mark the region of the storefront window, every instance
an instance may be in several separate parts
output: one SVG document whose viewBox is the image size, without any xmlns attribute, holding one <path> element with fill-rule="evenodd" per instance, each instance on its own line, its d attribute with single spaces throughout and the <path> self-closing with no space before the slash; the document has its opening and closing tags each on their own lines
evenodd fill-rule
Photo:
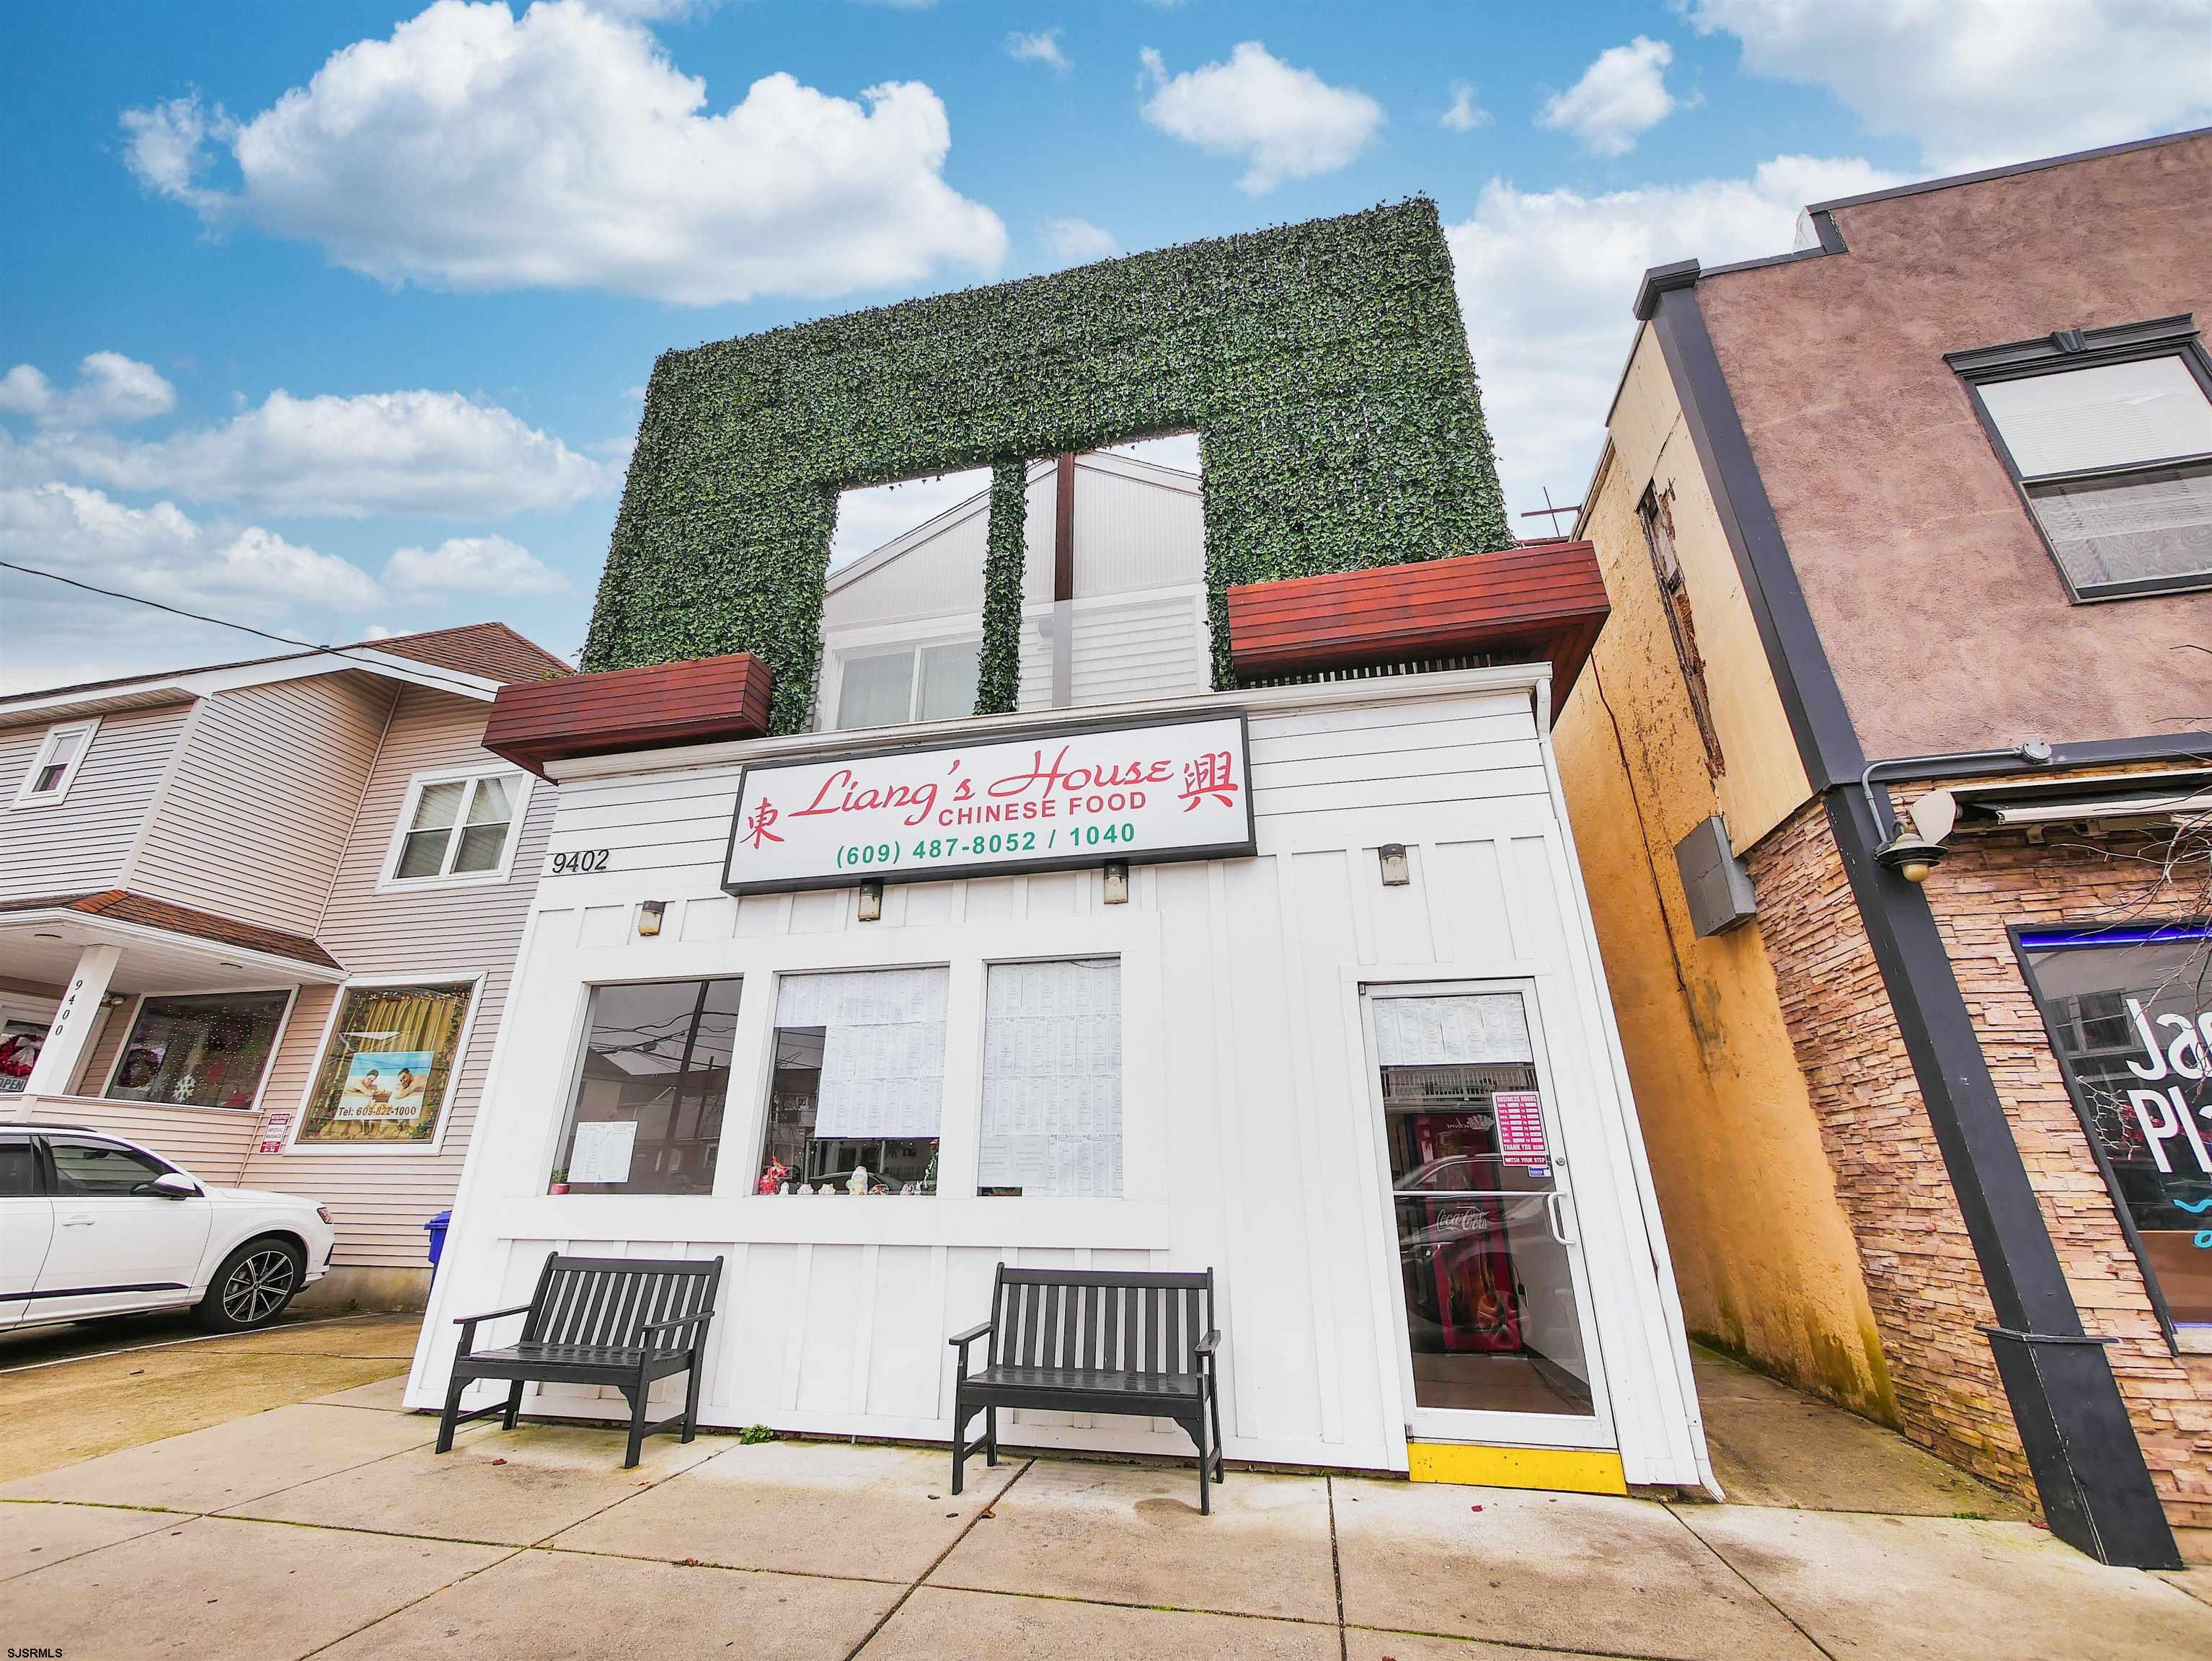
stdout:
<svg viewBox="0 0 2212 1661">
<path fill-rule="evenodd" d="M 474 990 L 471 983 L 348 987 L 342 995 L 340 1008 L 295 1139 L 295 1145 L 421 1144 L 434 1141 Z"/>
<path fill-rule="evenodd" d="M 48 1032 L 47 1023 L 11 1020 L 0 1024 L 0 1095 L 22 1094 Z"/>
<path fill-rule="evenodd" d="M 2021 950 L 2079 1112 L 2102 1157 L 2116 1203 L 2135 1227 L 2151 1277 L 2175 1326 L 2212 1330 L 2212 929 L 2182 927 L 2160 930 L 2029 932 L 2021 936 Z"/>
<path fill-rule="evenodd" d="M 551 1180 L 555 1192 L 704 1194 L 713 1189 L 741 989 L 739 979 L 605 985 L 592 991 L 585 1052 Z"/>
<path fill-rule="evenodd" d="M 937 1186 L 949 970 L 939 967 L 785 976 L 779 981 L 771 1096 L 758 1187 L 761 1192 L 933 1193 Z"/>
<path fill-rule="evenodd" d="M 984 1195 L 1119 1197 L 1122 1189 L 1120 962 L 1106 959 L 993 965 L 988 971 L 978 1189 Z"/>
<path fill-rule="evenodd" d="M 290 993 L 281 991 L 146 998 L 143 1000 L 105 1095 L 111 1100 L 245 1109 L 253 1106 Z"/>
<path fill-rule="evenodd" d="M 1424 1409 L 1589 1415 L 1595 1410 L 1587 1346 L 1576 1294 L 1577 1261 L 1565 1222 L 1560 1173 L 1548 1139 L 1533 1044 L 1522 995 L 1511 991 L 1373 996 L 1372 1009 L 1415 1404 Z"/>
</svg>

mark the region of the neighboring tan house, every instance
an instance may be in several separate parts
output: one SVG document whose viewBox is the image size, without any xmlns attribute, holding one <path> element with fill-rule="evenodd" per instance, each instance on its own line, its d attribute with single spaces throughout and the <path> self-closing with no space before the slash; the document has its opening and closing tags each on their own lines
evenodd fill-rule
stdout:
<svg viewBox="0 0 2212 1661">
<path fill-rule="evenodd" d="M 339 1230 L 332 1274 L 313 1289 L 315 1302 L 419 1306 L 428 1294 L 424 1222 L 450 1204 L 552 816 L 553 790 L 479 748 L 490 703 L 501 685 L 568 675 L 569 667 L 501 624 L 482 624 L 228 665 L 0 698 L 0 1118 L 62 1120 L 143 1142 L 212 1183 L 298 1192 L 328 1204 Z"/>
<path fill-rule="evenodd" d="M 2203 228 L 2212 188 L 2212 134 L 2197 132 L 1812 206 L 1795 253 L 1706 270 L 1692 260 L 1647 272 L 1633 308 L 1640 324 L 1577 533 L 1597 545 L 1614 613 L 1556 731 L 1560 763 L 1691 1328 L 1779 1374 L 1890 1423 L 1951 1462 L 2040 1500 L 2055 1529 L 2113 1561 L 2142 1563 L 2212 1554 L 2212 1094 L 2205 826 L 2212 785 L 2212 366 L 2202 333 L 2212 299 Z"/>
<path fill-rule="evenodd" d="M 1198 693 L 1212 686 L 1200 481 L 1197 475 L 1106 451 L 1029 464 L 1019 706 L 1024 712 L 1117 700 Z M 823 617 L 823 657 L 817 697 L 817 729 L 827 731 L 953 718 L 974 712 L 981 640 L 988 488 L 830 574 Z M 1072 650 L 1055 652 L 1056 640 L 1072 640 Z"/>
</svg>

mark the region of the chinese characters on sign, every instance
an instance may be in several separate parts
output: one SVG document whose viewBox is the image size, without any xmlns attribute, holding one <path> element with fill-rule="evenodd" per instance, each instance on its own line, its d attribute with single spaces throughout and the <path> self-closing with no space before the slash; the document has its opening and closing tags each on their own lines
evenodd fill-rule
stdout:
<svg viewBox="0 0 2212 1661">
<path fill-rule="evenodd" d="M 848 884 L 869 879 L 924 881 L 968 872 L 1032 870 L 1104 864 L 1244 856 L 1254 851 L 1249 761 L 1242 717 L 1231 716 L 747 768 L 734 816 L 724 888 L 733 894 Z"/>
</svg>

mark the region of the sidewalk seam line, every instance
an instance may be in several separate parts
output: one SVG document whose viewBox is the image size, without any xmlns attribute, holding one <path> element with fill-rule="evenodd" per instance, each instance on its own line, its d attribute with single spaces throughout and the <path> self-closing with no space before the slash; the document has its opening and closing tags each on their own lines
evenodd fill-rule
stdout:
<svg viewBox="0 0 2212 1661">
<path fill-rule="evenodd" d="M 1684 1519 L 1671 1503 L 1660 1501 L 1660 1507 L 1676 1521 L 1701 1547 L 1720 1562 L 1761 1601 L 1775 1610 L 1793 1629 L 1797 1630 L 1820 1655 L 1836 1661 L 1833 1652 L 1822 1644 L 1800 1622 Z"/>
<path fill-rule="evenodd" d="M 902 1593 L 846 1656 L 844 1661 L 854 1661 L 889 1623 L 913 1595 L 936 1571 L 985 1517 L 1033 1467 L 1036 1459 L 1031 1456 L 988 1500 L 985 1501 L 946 1547 Z"/>
<path fill-rule="evenodd" d="M 1334 1503 L 1334 1476 L 1324 1475 L 1324 1482 L 1329 1529 L 1329 1538 L 1338 1631 L 1340 1641 L 1340 1661 L 1349 1661 L 1348 1636 L 1346 1621 L 1344 1591 L 1336 1519 Z"/>
</svg>

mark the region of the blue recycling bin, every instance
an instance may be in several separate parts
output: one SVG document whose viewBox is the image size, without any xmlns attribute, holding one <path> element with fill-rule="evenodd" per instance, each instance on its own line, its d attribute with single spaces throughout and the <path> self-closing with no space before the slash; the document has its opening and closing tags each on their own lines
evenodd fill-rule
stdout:
<svg viewBox="0 0 2212 1661">
<path fill-rule="evenodd" d="M 440 1212 L 422 1225 L 428 1237 L 428 1255 L 434 1274 L 441 1259 L 451 1217 L 451 1209 Z"/>
</svg>

